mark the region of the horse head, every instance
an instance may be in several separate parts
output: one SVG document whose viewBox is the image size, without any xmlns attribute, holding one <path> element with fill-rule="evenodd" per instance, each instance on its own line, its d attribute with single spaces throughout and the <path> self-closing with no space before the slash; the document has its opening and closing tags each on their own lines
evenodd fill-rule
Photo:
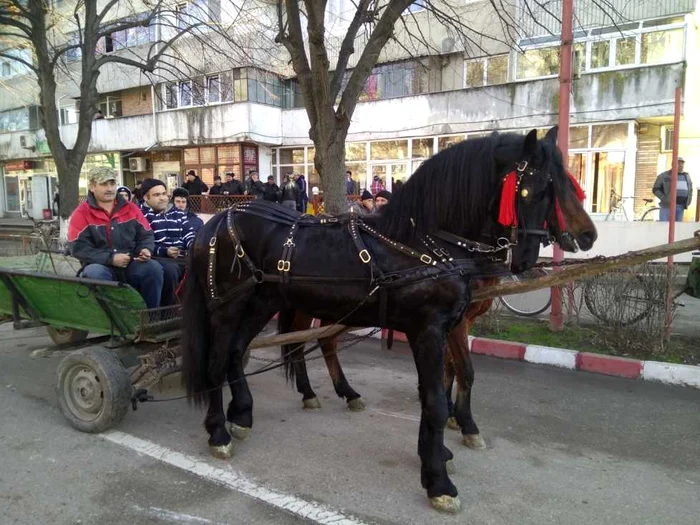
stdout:
<svg viewBox="0 0 700 525">
<path fill-rule="evenodd" d="M 553 126 L 542 140 L 537 140 L 536 129 L 529 132 L 519 148 L 510 141 L 506 141 L 495 149 L 498 164 L 511 167 L 502 180 L 497 222 L 512 245 L 511 270 L 515 273 L 522 272 L 535 264 L 539 255 L 540 245 L 551 239 L 566 251 L 589 250 L 598 236 L 595 227 L 582 205 L 583 192 L 576 182 L 565 169 L 561 154 L 556 144 L 558 128 Z"/>
</svg>

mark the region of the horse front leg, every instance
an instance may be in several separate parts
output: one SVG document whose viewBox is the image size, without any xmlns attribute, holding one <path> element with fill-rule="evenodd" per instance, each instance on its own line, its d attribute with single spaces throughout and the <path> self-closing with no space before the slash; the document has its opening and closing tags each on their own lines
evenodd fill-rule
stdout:
<svg viewBox="0 0 700 525">
<path fill-rule="evenodd" d="M 444 445 L 444 428 L 449 415 L 443 381 L 443 363 L 446 344 L 444 335 L 435 328 L 437 323 L 425 324 L 430 327 L 416 334 L 408 335 L 417 369 L 419 381 L 419 392 L 422 410 L 419 430 L 418 451 L 421 461 L 421 483 L 426 490 L 432 506 L 441 512 L 458 512 L 461 507 L 457 490 L 449 478 L 447 471 L 447 463 L 453 455 Z"/>
<path fill-rule="evenodd" d="M 209 402 L 204 424 L 206 430 L 210 436 L 208 442 L 211 454 L 215 457 L 222 459 L 230 459 L 233 455 L 234 449 L 231 437 L 226 428 L 226 417 L 224 413 L 222 391 L 222 387 L 225 377 L 225 367 L 223 362 L 220 362 L 210 368 L 207 384 Z M 230 332 L 216 334 L 212 339 L 212 348 L 228 348 L 233 338 Z"/>
<path fill-rule="evenodd" d="M 321 405 L 317 396 L 310 383 L 304 354 L 305 348 L 305 343 L 295 343 L 283 346 L 283 358 L 286 364 L 287 374 L 288 379 L 295 379 L 297 390 L 302 396 L 303 409 L 320 409 Z M 284 333 L 309 329 L 312 326 L 313 318 L 299 311 L 294 311 L 286 314 L 284 316 L 280 315 L 280 333 Z"/>
<path fill-rule="evenodd" d="M 319 340 L 326 365 L 337 395 L 345 399 L 348 407 L 352 411 L 363 411 L 366 407 L 365 403 L 360 394 L 355 391 L 350 385 L 345 376 L 337 355 L 337 337 L 332 337 Z M 327 326 L 335 324 L 327 321 L 322 321 L 322 326 Z"/>
</svg>

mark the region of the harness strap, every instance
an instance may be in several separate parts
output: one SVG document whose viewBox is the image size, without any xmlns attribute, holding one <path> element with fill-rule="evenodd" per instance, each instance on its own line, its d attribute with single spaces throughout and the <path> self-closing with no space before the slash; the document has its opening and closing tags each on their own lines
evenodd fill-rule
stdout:
<svg viewBox="0 0 700 525">
<path fill-rule="evenodd" d="M 295 246 L 294 239 L 296 231 L 299 223 L 295 221 L 292 225 L 286 240 L 283 244 L 283 249 L 281 257 L 277 263 L 277 270 L 281 278 L 281 282 L 285 284 L 289 282 L 292 255 Z"/>
<path fill-rule="evenodd" d="M 216 254 L 217 238 L 216 233 L 211 237 L 209 243 L 207 275 L 207 284 L 210 300 L 212 301 L 217 299 L 216 277 Z"/>
<path fill-rule="evenodd" d="M 235 248 L 235 254 L 238 259 L 242 259 L 250 271 L 255 275 L 259 273 L 257 268 L 242 246 L 242 240 L 233 220 L 233 214 L 234 208 L 230 208 L 227 214 L 227 228 L 230 238 L 231 238 Z"/>
<path fill-rule="evenodd" d="M 422 241 L 425 246 L 440 260 L 440 262 L 449 268 L 453 267 L 452 263 L 453 259 L 450 254 L 447 250 L 443 248 L 438 246 L 433 239 L 429 235 L 425 235 Z"/>
<path fill-rule="evenodd" d="M 429 255 L 418 252 L 407 246 L 397 241 L 390 239 L 369 226 L 365 223 L 360 221 L 358 225 L 360 228 L 387 245 L 397 250 L 405 255 L 418 259 L 424 264 L 430 266 L 434 266 L 438 263 Z"/>
</svg>

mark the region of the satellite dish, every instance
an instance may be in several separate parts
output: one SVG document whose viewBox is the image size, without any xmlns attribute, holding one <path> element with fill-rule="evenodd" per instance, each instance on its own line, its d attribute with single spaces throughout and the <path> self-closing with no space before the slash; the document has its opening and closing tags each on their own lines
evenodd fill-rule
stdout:
<svg viewBox="0 0 700 525">
<path fill-rule="evenodd" d="M 442 40 L 441 47 L 442 54 L 443 53 L 449 53 L 455 50 L 455 42 L 453 38 L 447 37 Z"/>
</svg>

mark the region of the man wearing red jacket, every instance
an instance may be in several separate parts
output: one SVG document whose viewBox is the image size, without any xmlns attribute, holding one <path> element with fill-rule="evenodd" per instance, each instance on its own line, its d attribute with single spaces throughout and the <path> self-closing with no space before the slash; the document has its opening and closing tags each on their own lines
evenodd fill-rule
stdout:
<svg viewBox="0 0 700 525">
<path fill-rule="evenodd" d="M 148 308 L 157 308 L 160 303 L 163 284 L 163 270 L 161 265 L 150 259 L 154 249 L 154 235 L 148 222 L 136 205 L 126 201 L 116 193 L 116 180 L 114 170 L 106 167 L 92 168 L 89 173 L 89 189 L 87 201 L 80 204 L 71 216 L 68 231 L 69 250 L 83 265 L 82 277 L 100 280 L 112 280 L 126 282 L 138 290 L 144 299 Z"/>
</svg>

